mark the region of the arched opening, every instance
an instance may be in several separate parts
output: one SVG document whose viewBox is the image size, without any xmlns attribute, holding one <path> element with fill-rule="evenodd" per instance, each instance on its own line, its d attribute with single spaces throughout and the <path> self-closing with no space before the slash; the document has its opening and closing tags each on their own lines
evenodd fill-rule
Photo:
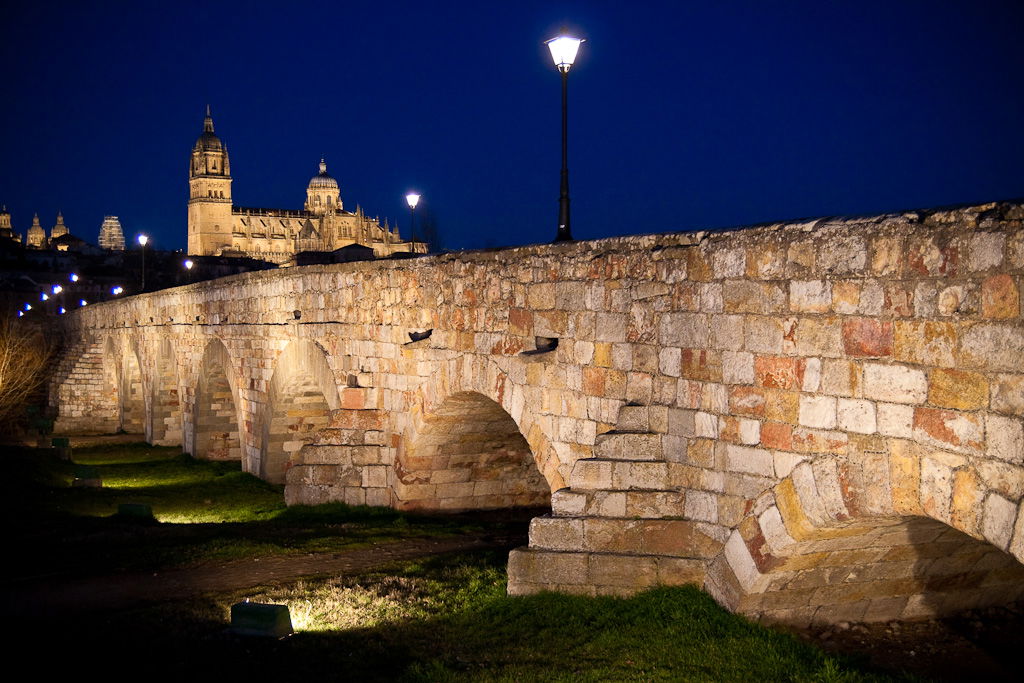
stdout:
<svg viewBox="0 0 1024 683">
<path fill-rule="evenodd" d="M 274 483 L 284 483 L 288 468 L 296 461 L 300 448 L 312 440 L 318 431 L 328 426 L 332 410 L 341 406 L 335 378 L 322 348 L 308 339 L 290 343 L 279 357 L 270 385 L 267 406 L 263 421 L 263 434 L 260 472 L 263 478 Z"/>
<path fill-rule="evenodd" d="M 182 420 L 176 362 L 172 342 L 165 338 L 161 343 L 157 357 L 153 387 L 149 442 L 156 445 L 171 446 L 180 445 L 182 441 Z"/>
<path fill-rule="evenodd" d="M 401 509 L 460 510 L 550 506 L 550 487 L 538 468 L 529 445 L 513 419 L 499 404 L 477 392 L 460 392 L 451 395 L 422 420 L 406 451 L 396 466 L 395 494 Z"/>
<path fill-rule="evenodd" d="M 708 577 L 708 589 L 735 610 L 769 621 L 801 626 L 849 621 L 882 621 L 939 617 L 975 608 L 1024 600 L 1024 564 L 1005 550 L 1006 542 L 990 538 L 995 522 L 984 518 L 992 513 L 991 494 L 975 487 L 977 476 L 969 467 L 953 477 L 960 483 L 956 498 L 923 481 L 908 488 L 893 475 L 891 499 L 869 501 L 862 488 L 828 486 L 837 480 L 835 464 L 817 463 L 814 469 L 806 463 L 794 470 L 794 478 L 784 480 L 753 509 L 765 508 L 748 516 L 730 536 L 722 556 L 714 563 Z M 871 484 L 890 480 L 877 473 Z M 971 536 L 953 525 L 972 531 Z"/>
<path fill-rule="evenodd" d="M 127 350 L 124 355 L 123 371 L 119 394 L 120 396 L 121 430 L 129 434 L 145 434 L 145 404 L 141 368 L 136 353 L 132 350 Z"/>
<path fill-rule="evenodd" d="M 194 435 L 192 440 L 195 457 L 214 460 L 241 460 L 241 446 L 233 378 L 233 370 L 228 352 L 222 342 L 216 340 L 209 343 L 200 366 L 193 408 Z"/>
</svg>

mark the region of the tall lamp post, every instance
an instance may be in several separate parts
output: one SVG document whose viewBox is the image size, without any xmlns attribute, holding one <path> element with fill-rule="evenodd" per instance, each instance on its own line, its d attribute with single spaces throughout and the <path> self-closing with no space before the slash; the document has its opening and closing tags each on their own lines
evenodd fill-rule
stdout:
<svg viewBox="0 0 1024 683">
<path fill-rule="evenodd" d="M 548 46 L 555 65 L 561 73 L 562 85 L 562 156 L 558 227 L 555 242 L 572 240 L 570 216 L 569 184 L 567 158 L 567 91 L 568 73 L 575 60 L 579 47 L 583 40 L 569 35 L 564 29 L 560 35 L 545 42 Z"/>
<path fill-rule="evenodd" d="M 145 292 L 145 249 L 149 240 L 148 236 L 144 234 L 140 234 L 138 237 L 138 242 L 141 247 L 142 256 L 141 279 L 141 292 Z"/>
<path fill-rule="evenodd" d="M 419 202 L 421 195 L 414 192 L 411 192 L 406 195 L 406 200 L 410 210 L 410 230 L 412 249 L 415 253 L 415 243 L 416 239 L 415 234 L 414 220 L 415 214 L 415 209 Z"/>
</svg>

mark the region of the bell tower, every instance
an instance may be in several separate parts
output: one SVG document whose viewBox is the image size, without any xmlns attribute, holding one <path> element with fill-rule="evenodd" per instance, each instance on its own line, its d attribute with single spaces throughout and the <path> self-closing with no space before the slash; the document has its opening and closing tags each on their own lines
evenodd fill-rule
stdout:
<svg viewBox="0 0 1024 683">
<path fill-rule="evenodd" d="M 226 147 L 214 132 L 214 125 L 208 104 L 202 132 L 192 150 L 189 171 L 188 234 L 188 253 L 196 255 L 218 255 L 223 249 L 231 247 L 232 219 L 231 181 L 229 158 Z"/>
</svg>

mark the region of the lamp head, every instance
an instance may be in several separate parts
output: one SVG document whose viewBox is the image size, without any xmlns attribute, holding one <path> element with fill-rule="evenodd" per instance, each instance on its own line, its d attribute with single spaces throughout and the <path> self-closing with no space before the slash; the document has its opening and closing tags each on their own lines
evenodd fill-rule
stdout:
<svg viewBox="0 0 1024 683">
<path fill-rule="evenodd" d="M 188 259 L 189 260 L 185 260 L 183 264 L 186 269 L 187 270 L 191 270 L 194 265 L 194 263 L 192 260 Z"/>
<path fill-rule="evenodd" d="M 584 40 L 572 36 L 563 30 L 560 35 L 545 42 L 549 48 L 554 63 L 558 69 L 564 73 L 568 72 L 575 60 L 580 45 Z"/>
<path fill-rule="evenodd" d="M 406 195 L 406 200 L 410 208 L 411 209 L 415 209 L 421 197 L 420 194 L 410 192 L 410 193 Z"/>
<path fill-rule="evenodd" d="M 141 246 L 145 247 L 147 244 L 149 240 L 148 236 L 144 234 L 140 234 L 138 237 L 138 242 Z"/>
</svg>

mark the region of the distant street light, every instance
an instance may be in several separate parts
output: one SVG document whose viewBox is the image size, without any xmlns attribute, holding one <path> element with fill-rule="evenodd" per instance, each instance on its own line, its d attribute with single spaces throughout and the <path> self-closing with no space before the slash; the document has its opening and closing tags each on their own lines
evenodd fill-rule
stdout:
<svg viewBox="0 0 1024 683">
<path fill-rule="evenodd" d="M 185 260 L 183 264 L 186 269 L 190 271 L 195 263 L 191 260 Z"/>
<path fill-rule="evenodd" d="M 144 234 L 140 234 L 138 237 L 138 243 L 140 244 L 142 253 L 141 258 L 142 265 L 141 266 L 141 291 L 145 292 L 145 248 L 149 240 L 148 236 Z"/>
<path fill-rule="evenodd" d="M 568 171 L 567 158 L 567 87 L 568 73 L 576 57 L 580 44 L 585 40 L 569 36 L 564 28 L 560 35 L 545 42 L 548 46 L 555 65 L 561 73 L 562 81 L 562 160 L 560 190 L 558 229 L 555 241 L 571 241 L 570 209 Z"/>
<path fill-rule="evenodd" d="M 415 238 L 414 215 L 415 209 L 422 195 L 412 192 L 411 192 L 406 195 L 406 200 L 410 208 L 410 229 L 412 248 L 415 253 L 415 244 L 416 238 Z"/>
</svg>

